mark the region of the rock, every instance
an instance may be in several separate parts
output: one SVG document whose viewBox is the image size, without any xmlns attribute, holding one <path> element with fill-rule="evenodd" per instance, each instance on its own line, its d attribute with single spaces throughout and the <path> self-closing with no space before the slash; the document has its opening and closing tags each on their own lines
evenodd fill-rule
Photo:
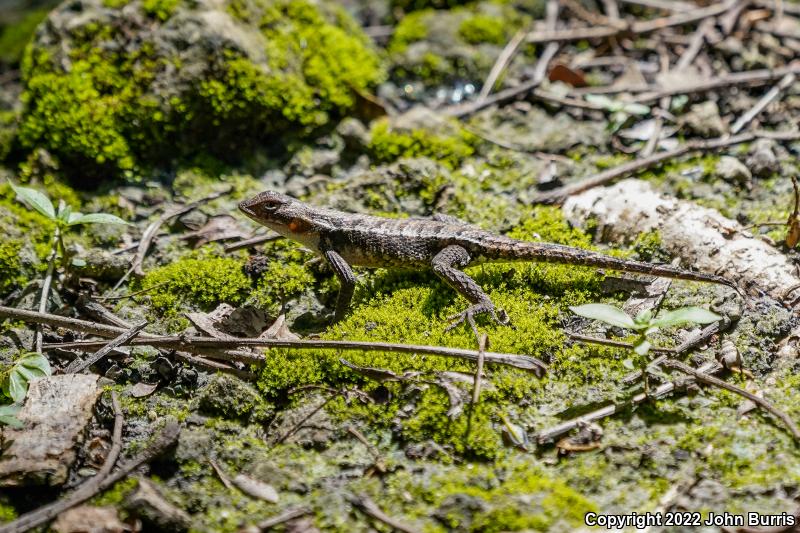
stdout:
<svg viewBox="0 0 800 533">
<path fill-rule="evenodd" d="M 77 255 L 76 258 L 82 260 L 85 264 L 79 267 L 76 267 L 76 271 L 82 276 L 89 277 L 100 280 L 113 282 L 120 279 L 127 271 L 130 267 L 130 256 L 125 254 L 113 254 L 105 250 L 98 248 L 91 248 Z"/>
<path fill-rule="evenodd" d="M 406 158 L 390 165 L 383 165 L 351 177 L 340 189 L 331 191 L 324 201 L 335 208 L 351 212 L 390 212 L 403 213 L 413 216 L 430 216 L 436 207 L 430 202 L 437 197 L 438 193 L 449 181 L 450 173 L 445 167 L 427 158 Z"/>
<path fill-rule="evenodd" d="M 42 485 L 47 484 L 53 486 L 62 485 L 67 479 L 68 470 L 76 459 L 75 446 L 82 438 L 85 429 L 91 418 L 94 405 L 101 392 L 97 384 L 98 376 L 86 374 L 67 374 L 36 379 L 30 382 L 28 394 L 18 419 L 26 425 L 20 429 L 5 427 L 0 428 L 3 441 L 10 444 L 3 452 L 0 462 L 0 486 Z"/>
<path fill-rule="evenodd" d="M 750 154 L 745 163 L 754 176 L 761 178 L 765 178 L 769 177 L 773 174 L 780 171 L 780 164 L 774 150 L 776 143 L 770 139 L 758 139 L 753 144 L 750 150 Z"/>
<path fill-rule="evenodd" d="M 285 443 L 295 443 L 307 447 L 322 449 L 330 445 L 334 437 L 335 431 L 335 425 L 325 409 L 318 409 L 319 405 L 326 400 L 318 396 L 309 398 L 297 407 L 285 410 L 281 413 L 279 422 L 272 428 L 270 436 L 275 440 L 280 440 Z"/>
<path fill-rule="evenodd" d="M 720 111 L 715 101 L 710 100 L 691 106 L 689 112 L 681 118 L 681 123 L 696 134 L 702 137 L 717 137 L 723 135 L 726 130 L 725 125 L 720 115 Z"/>
<path fill-rule="evenodd" d="M 166 500 L 156 485 L 144 477 L 139 477 L 138 486 L 126 499 L 123 504 L 125 508 L 133 513 L 147 525 L 159 531 L 173 531 L 180 532 L 188 530 L 191 524 L 191 517 L 184 511 Z"/>
<path fill-rule="evenodd" d="M 748 187 L 750 187 L 752 176 L 749 169 L 735 157 L 727 156 L 721 156 L 715 168 L 715 172 L 719 177 L 727 182 Z"/>
<path fill-rule="evenodd" d="M 331 115 L 342 115 L 355 106 L 355 91 L 368 91 L 382 76 L 378 57 L 356 23 L 335 3 L 324 0 L 292 7 L 292 0 L 202 0 L 187 2 L 76 0 L 60 4 L 40 27 L 30 49 L 33 60 L 25 63 L 25 97 L 34 104 L 26 107 L 20 127 L 22 143 L 29 149 L 48 147 L 67 171 L 87 186 L 112 177 L 135 178 L 141 165 L 166 163 L 182 155 L 205 153 L 230 161 L 292 133 L 306 134 L 327 124 Z"/>
<path fill-rule="evenodd" d="M 263 400 L 256 390 L 238 378 L 225 374 L 216 374 L 211 379 L 208 384 L 198 392 L 198 408 L 201 413 L 231 419 L 247 419 L 253 416 L 263 419 L 269 415 L 271 409 Z"/>
<path fill-rule="evenodd" d="M 366 126 L 356 118 L 348 117 L 341 121 L 337 127 L 336 132 L 343 140 L 347 149 L 357 153 L 362 152 L 369 143 L 369 135 Z"/>
<path fill-rule="evenodd" d="M 61 513 L 53 523 L 51 527 L 55 533 L 123 533 L 137 531 L 119 519 L 116 509 L 112 507 L 98 507 L 87 505 L 81 505 Z"/>
</svg>

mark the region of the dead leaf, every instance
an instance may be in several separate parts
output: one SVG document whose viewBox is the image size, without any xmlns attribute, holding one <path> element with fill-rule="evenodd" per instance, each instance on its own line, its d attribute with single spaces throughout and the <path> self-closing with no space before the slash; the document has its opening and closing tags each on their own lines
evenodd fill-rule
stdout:
<svg viewBox="0 0 800 533">
<path fill-rule="evenodd" d="M 275 488 L 268 484 L 242 474 L 239 474 L 232 479 L 232 483 L 241 491 L 251 497 L 272 503 L 278 503 L 279 496 Z"/>
<path fill-rule="evenodd" d="M 258 337 L 264 339 L 289 340 L 300 340 L 299 336 L 289 330 L 285 315 L 280 315 L 270 327 Z"/>
<path fill-rule="evenodd" d="M 158 383 L 151 384 L 140 382 L 130 387 L 128 391 L 131 396 L 135 398 L 141 398 L 146 397 L 152 394 L 158 388 Z"/>
<path fill-rule="evenodd" d="M 228 307 L 232 311 L 234 308 L 226 304 L 221 304 L 219 307 L 210 313 L 195 312 L 191 313 L 185 313 L 185 315 L 192 323 L 197 328 L 212 337 L 224 340 L 230 340 L 236 338 L 228 334 L 217 329 L 216 324 L 224 313 L 228 311 Z"/>
<path fill-rule="evenodd" d="M 582 71 L 578 69 L 573 69 L 561 63 L 556 63 L 551 69 L 548 75 L 549 80 L 553 82 L 561 81 L 573 87 L 583 87 L 588 86 Z"/>
</svg>

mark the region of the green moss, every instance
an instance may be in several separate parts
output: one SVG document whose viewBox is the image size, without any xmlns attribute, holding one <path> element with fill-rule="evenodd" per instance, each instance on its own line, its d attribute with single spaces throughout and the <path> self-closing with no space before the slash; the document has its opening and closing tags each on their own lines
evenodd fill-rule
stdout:
<svg viewBox="0 0 800 533">
<path fill-rule="evenodd" d="M 48 14 L 48 10 L 44 9 L 29 10 L 20 20 L 1 26 L 0 27 L 0 62 L 6 63 L 12 65 L 16 65 L 22 57 L 25 48 L 34 34 L 35 30 L 38 25 Z"/>
<path fill-rule="evenodd" d="M 390 53 L 401 53 L 407 48 L 409 44 L 423 40 L 428 36 L 428 28 L 425 22 L 425 18 L 428 12 L 418 12 L 407 15 L 398 23 L 393 34 L 389 47 Z"/>
<path fill-rule="evenodd" d="M 21 271 L 21 264 L 19 254 L 22 247 L 22 242 L 15 240 L 5 240 L 0 243 L 0 295 L 6 294 L 11 289 L 25 281 Z"/>
<path fill-rule="evenodd" d="M 387 120 L 382 120 L 375 123 L 371 130 L 371 136 L 368 148 L 375 160 L 381 162 L 392 162 L 405 157 L 428 157 L 450 168 L 456 168 L 464 159 L 472 154 L 477 140 L 472 134 L 460 129 L 452 136 L 443 136 L 421 129 L 398 131 L 392 129 Z"/>
<path fill-rule="evenodd" d="M 447 530 L 487 532 L 530 530 L 534 531 L 571 530 L 583 524 L 584 514 L 597 510 L 597 506 L 566 482 L 548 476 L 539 466 L 529 461 L 503 462 L 493 465 L 468 463 L 458 468 L 449 467 L 420 483 L 409 474 L 397 474 L 389 482 L 388 492 L 395 494 L 411 494 L 406 512 L 423 518 L 432 515 Z"/>
<path fill-rule="evenodd" d="M 235 305 L 243 302 L 250 287 L 250 281 L 242 270 L 242 263 L 232 258 L 224 258 L 206 257 L 200 258 L 188 257 L 151 271 L 140 281 L 134 283 L 133 290 L 145 290 L 141 297 L 148 299 L 152 308 L 162 317 L 173 318 L 192 308 L 198 308 L 207 312 L 223 302 Z"/>
<path fill-rule="evenodd" d="M 154 17 L 162 21 L 165 21 L 169 19 L 180 4 L 182 0 L 142 0 L 142 6 L 145 12 Z"/>
<path fill-rule="evenodd" d="M 91 504 L 99 507 L 108 506 L 119 507 L 138 485 L 138 480 L 134 477 L 129 477 L 116 483 L 109 489 L 105 491 L 91 500 Z"/>
<path fill-rule="evenodd" d="M 216 374 L 211 380 L 200 392 L 198 398 L 199 409 L 204 413 L 229 419 L 237 419 L 244 420 L 251 419 L 262 422 L 269 418 L 271 407 L 262 400 L 254 389 L 235 377 L 223 374 Z"/>
<path fill-rule="evenodd" d="M 18 113 L 11 111 L 0 111 L 0 162 L 4 161 L 12 151 L 16 138 L 18 130 Z"/>
<path fill-rule="evenodd" d="M 18 514 L 15 508 L 7 503 L 5 498 L 3 496 L 0 500 L 0 524 L 10 522 L 17 518 Z"/>
<path fill-rule="evenodd" d="M 258 281 L 254 292 L 251 297 L 251 301 L 259 307 L 274 312 L 279 312 L 283 303 L 290 299 L 298 296 L 306 291 L 316 280 L 306 266 L 296 263 L 286 263 L 275 261 L 270 261 Z"/>
<path fill-rule="evenodd" d="M 664 249 L 662 243 L 661 236 L 658 231 L 642 232 L 632 243 L 632 247 L 638 255 L 640 260 L 644 261 L 660 263 L 669 262 L 670 256 Z"/>
<path fill-rule="evenodd" d="M 35 45 L 29 50 L 23 65 L 25 106 L 20 133 L 21 144 L 26 148 L 45 147 L 63 162 L 66 170 L 90 184 L 115 176 L 136 179 L 143 166 L 164 163 L 202 151 L 231 160 L 268 140 L 292 132 L 304 133 L 328 123 L 332 115 L 341 115 L 354 106 L 354 91 L 366 90 L 382 78 L 378 57 L 350 18 L 340 8 L 318 6 L 304 0 L 229 0 L 228 8 L 241 4 L 253 17 L 240 23 L 249 31 L 260 32 L 267 46 L 259 63 L 243 53 L 223 47 L 210 56 L 202 55 L 205 63 L 186 65 L 171 55 L 165 56 L 164 47 L 148 39 L 130 38 L 138 32 L 159 35 L 158 26 L 124 29 L 92 22 L 69 31 L 72 39 L 68 46 Z M 161 23 L 175 10 L 181 0 L 142 0 L 141 9 Z M 190 67 L 192 80 L 177 79 L 169 83 L 169 94 L 163 92 L 166 72 L 179 72 Z M 119 42 L 127 51 L 122 55 L 117 47 L 106 46 L 108 41 Z M 70 63 L 70 71 L 64 71 L 61 64 Z M 69 49 L 69 57 L 62 57 L 63 49 Z M 241 139 L 253 139 L 246 147 Z"/>
<path fill-rule="evenodd" d="M 459 34 L 464 41 L 470 44 L 488 43 L 498 45 L 504 45 L 509 37 L 507 33 L 508 27 L 507 23 L 502 18 L 479 14 L 463 21 L 458 29 Z"/>
</svg>

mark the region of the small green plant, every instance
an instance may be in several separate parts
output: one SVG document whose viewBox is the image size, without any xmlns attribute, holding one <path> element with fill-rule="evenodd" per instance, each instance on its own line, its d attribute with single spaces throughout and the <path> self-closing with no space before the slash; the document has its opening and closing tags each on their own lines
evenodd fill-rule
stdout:
<svg viewBox="0 0 800 533">
<path fill-rule="evenodd" d="M 52 371 L 49 363 L 46 357 L 39 353 L 31 352 L 23 354 L 8 368 L 0 372 L 0 388 L 4 397 L 11 400 L 11 405 L 0 405 L 0 424 L 20 427 L 21 423 L 16 417 L 20 407 L 27 394 L 30 381 L 36 378 L 51 375 Z"/>
<path fill-rule="evenodd" d="M 31 208 L 55 223 L 56 227 L 53 238 L 56 249 L 61 254 L 62 260 L 66 260 L 66 251 L 63 236 L 67 229 L 78 225 L 99 223 L 106 224 L 129 224 L 115 215 L 104 213 L 97 213 L 85 214 L 72 211 L 71 207 L 61 202 L 57 210 L 46 195 L 32 188 L 21 187 L 10 183 L 10 185 L 20 199 Z"/>
<path fill-rule="evenodd" d="M 606 111 L 611 113 L 609 125 L 610 131 L 615 132 L 624 126 L 632 116 L 644 116 L 650 113 L 650 108 L 643 104 L 632 102 L 623 102 L 618 100 L 614 100 L 604 95 L 587 94 L 585 98 L 587 102 L 600 106 Z"/>
<path fill-rule="evenodd" d="M 571 307 L 572 312 L 583 317 L 602 321 L 611 325 L 634 331 L 638 336 L 633 343 L 633 349 L 636 354 L 643 356 L 649 352 L 652 346 L 647 337 L 662 328 L 694 323 L 699 324 L 707 324 L 722 320 L 721 316 L 708 310 L 693 306 L 681 308 L 665 312 L 659 317 L 654 317 L 652 311 L 646 310 L 639 313 L 636 317 L 632 317 L 621 309 L 610 305 L 597 303 Z"/>
</svg>

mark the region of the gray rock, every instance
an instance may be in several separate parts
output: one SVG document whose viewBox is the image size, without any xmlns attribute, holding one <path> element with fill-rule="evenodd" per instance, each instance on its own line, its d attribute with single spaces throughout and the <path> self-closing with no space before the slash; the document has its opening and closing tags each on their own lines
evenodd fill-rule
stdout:
<svg viewBox="0 0 800 533">
<path fill-rule="evenodd" d="M 702 137 L 717 137 L 723 135 L 726 130 L 725 125 L 720 115 L 720 111 L 715 101 L 709 100 L 692 106 L 687 114 L 682 117 L 681 123 L 696 134 Z"/>
<path fill-rule="evenodd" d="M 770 139 L 759 139 L 753 143 L 753 145 L 750 150 L 750 154 L 746 160 L 746 164 L 754 176 L 761 178 L 766 178 L 779 171 L 780 171 L 780 164 L 775 153 L 776 142 Z"/>
<path fill-rule="evenodd" d="M 751 182 L 752 176 L 749 169 L 741 162 L 737 158 L 729 156 L 721 156 L 715 168 L 715 172 L 719 177 L 727 182 L 745 186 L 749 188 Z"/>
<path fill-rule="evenodd" d="M 208 384 L 199 391 L 197 401 L 200 412 L 211 415 L 231 419 L 247 419 L 253 417 L 263 419 L 268 418 L 272 408 L 266 404 L 256 390 L 241 380 L 233 376 L 225 374 L 217 374 L 212 377 Z"/>
</svg>

